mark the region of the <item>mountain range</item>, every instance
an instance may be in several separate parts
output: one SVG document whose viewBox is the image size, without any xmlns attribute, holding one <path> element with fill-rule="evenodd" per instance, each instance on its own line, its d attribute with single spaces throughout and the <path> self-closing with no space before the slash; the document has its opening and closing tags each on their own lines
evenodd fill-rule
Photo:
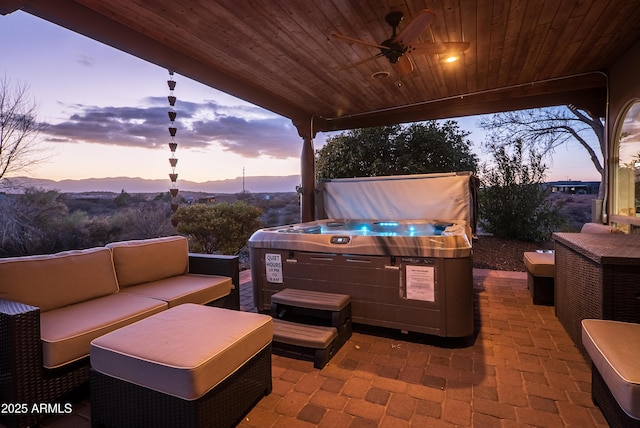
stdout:
<svg viewBox="0 0 640 428">
<path fill-rule="evenodd" d="M 159 193 L 168 191 L 172 187 L 170 181 L 166 179 L 149 179 L 126 177 L 94 178 L 86 179 L 68 179 L 59 181 L 24 177 L 15 177 L 0 180 L 0 191 L 5 191 L 9 193 L 18 192 L 25 188 L 32 187 L 48 190 L 56 190 L 62 193 L 107 192 L 119 193 L 123 190 L 129 193 Z M 287 176 L 252 176 L 202 182 L 196 182 L 184 180 L 178 180 L 175 187 L 182 191 L 187 191 L 211 193 L 239 193 L 244 190 L 253 193 L 288 192 L 296 192 L 296 186 L 300 184 L 300 178 L 297 174 Z"/>
</svg>

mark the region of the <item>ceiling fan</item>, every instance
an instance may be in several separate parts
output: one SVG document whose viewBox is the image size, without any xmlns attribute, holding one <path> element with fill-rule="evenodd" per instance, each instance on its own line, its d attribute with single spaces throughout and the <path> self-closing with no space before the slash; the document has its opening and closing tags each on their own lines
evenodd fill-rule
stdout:
<svg viewBox="0 0 640 428">
<path fill-rule="evenodd" d="M 408 54 L 415 53 L 429 54 L 462 53 L 470 47 L 469 42 L 443 42 L 439 43 L 433 42 L 412 44 L 431 24 L 435 18 L 435 13 L 428 9 L 422 9 L 415 18 L 398 33 L 398 27 L 403 18 L 402 12 L 397 11 L 391 12 L 385 17 L 385 21 L 392 27 L 392 34 L 390 38 L 378 44 L 349 37 L 341 34 L 333 33 L 333 37 L 349 42 L 372 47 L 380 49 L 380 53 L 359 62 L 343 67 L 343 70 L 355 67 L 381 57 L 386 57 L 400 75 L 405 75 L 411 73 L 415 67 Z"/>
</svg>

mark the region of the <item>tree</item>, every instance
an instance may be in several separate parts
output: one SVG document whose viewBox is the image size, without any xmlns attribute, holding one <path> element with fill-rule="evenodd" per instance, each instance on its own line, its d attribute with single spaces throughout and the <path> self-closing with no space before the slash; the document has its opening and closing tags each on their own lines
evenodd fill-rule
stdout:
<svg viewBox="0 0 640 428">
<path fill-rule="evenodd" d="M 131 195 L 127 193 L 124 189 L 122 189 L 120 194 L 114 198 L 114 202 L 116 206 L 120 208 L 125 207 L 131 204 L 132 200 L 132 199 Z"/>
<path fill-rule="evenodd" d="M 601 176 L 601 182 L 598 199 L 603 199 L 606 186 L 607 171 L 606 166 L 600 159 L 605 159 L 606 149 L 604 119 L 594 116 L 590 111 L 571 105 L 563 107 L 505 112 L 486 117 L 480 120 L 478 126 L 491 132 L 490 140 L 503 142 L 498 145 L 508 145 L 518 141 L 526 148 L 531 147 L 541 151 L 543 155 L 552 153 L 558 147 L 570 141 L 577 141 L 587 152 L 595 168 Z M 590 137 L 595 136 L 598 147 L 593 148 Z"/>
<path fill-rule="evenodd" d="M 559 207 L 548 199 L 548 188 L 543 187 L 546 167 L 542 162 L 542 156 L 530 147 L 528 156 L 524 153 L 522 141 L 516 141 L 510 145 L 490 145 L 494 165 L 490 166 L 485 165 L 482 169 L 481 179 L 483 184 L 479 194 L 480 210 L 479 224 L 485 231 L 502 238 L 538 242 L 548 240 L 553 232 L 564 224 Z"/>
<path fill-rule="evenodd" d="M 259 220 L 261 210 L 242 201 L 238 201 L 231 204 L 226 202 L 212 205 L 206 204 L 196 204 L 179 207 L 172 217 L 177 224 L 177 231 L 182 234 L 187 235 L 191 244 L 191 251 L 206 253 L 237 254 L 246 244 L 251 235 L 263 226 Z"/>
<path fill-rule="evenodd" d="M 318 179 L 323 179 L 370 176 L 397 175 L 458 171 L 476 171 L 478 162 L 477 157 L 471 150 L 471 142 L 466 138 L 470 133 L 461 131 L 455 121 L 447 121 L 440 125 L 434 120 L 405 126 L 398 125 L 350 130 L 330 138 L 325 146 L 316 152 L 316 169 Z"/>
<path fill-rule="evenodd" d="M 37 151 L 36 145 L 38 133 L 43 130 L 43 125 L 37 121 L 36 115 L 37 111 L 36 102 L 28 98 L 28 86 L 19 84 L 14 85 L 5 77 L 0 80 L 0 179 L 11 173 L 23 170 L 38 160 L 35 155 Z"/>
</svg>

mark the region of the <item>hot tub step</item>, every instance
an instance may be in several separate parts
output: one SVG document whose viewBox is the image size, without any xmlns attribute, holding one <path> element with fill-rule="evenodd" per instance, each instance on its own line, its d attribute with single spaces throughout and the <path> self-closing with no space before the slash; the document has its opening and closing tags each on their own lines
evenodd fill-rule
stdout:
<svg viewBox="0 0 640 428">
<path fill-rule="evenodd" d="M 271 296 L 271 302 L 280 303 L 286 305 L 328 311 L 340 311 L 350 304 L 350 296 L 343 294 L 327 293 L 300 289 L 286 288 L 276 293 Z"/>
<path fill-rule="evenodd" d="M 351 308 L 351 296 L 344 294 L 329 293 L 291 288 L 286 288 L 276 293 L 271 296 L 271 316 L 275 318 L 307 324 L 324 325 L 336 328 L 338 336 L 337 348 L 341 347 L 350 337 L 352 333 Z"/>
<path fill-rule="evenodd" d="M 338 336 L 337 329 L 333 327 L 317 326 L 286 321 L 275 318 L 273 320 L 273 344 L 274 348 L 287 352 L 303 350 L 313 350 L 314 360 L 314 367 L 322 369 L 338 349 Z"/>
</svg>

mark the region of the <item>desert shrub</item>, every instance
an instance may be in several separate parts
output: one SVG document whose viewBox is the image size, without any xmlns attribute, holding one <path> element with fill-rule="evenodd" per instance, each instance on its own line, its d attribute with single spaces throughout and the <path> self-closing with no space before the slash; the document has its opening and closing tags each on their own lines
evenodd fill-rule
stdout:
<svg viewBox="0 0 640 428">
<path fill-rule="evenodd" d="M 35 188 L 28 188 L 23 194 L 11 199 L 3 199 L 1 215 L 2 233 L 0 239 L 0 252 L 2 256 L 17 256 L 44 253 L 50 253 L 73 247 L 78 243 L 73 240 L 79 237 L 74 230 L 82 220 L 81 215 L 69 217 L 69 212 L 63 195 L 56 191 L 47 191 Z"/>
<path fill-rule="evenodd" d="M 109 222 L 111 226 L 111 241 L 153 238 L 163 236 L 167 236 L 175 234 L 175 230 L 171 224 L 171 211 L 169 203 L 153 201 L 143 204 L 139 204 L 119 210 L 110 218 Z"/>
<path fill-rule="evenodd" d="M 542 162 L 541 155 L 532 150 L 526 156 L 523 152 L 522 142 L 515 142 L 511 154 L 504 145 L 492 145 L 488 147 L 493 159 L 493 165 L 483 167 L 481 177 L 483 184 L 479 194 L 480 210 L 480 225 L 485 231 L 502 238 L 538 242 L 548 240 L 552 232 L 558 230 L 564 223 L 559 206 L 548 199 L 549 189 L 542 185 L 545 175 L 546 167 Z"/>
<path fill-rule="evenodd" d="M 263 226 L 259 219 L 262 212 L 259 208 L 248 205 L 243 201 L 238 201 L 233 203 L 221 203 L 212 205 L 200 204 L 182 206 L 173 214 L 173 220 L 179 233 L 185 235 L 189 238 L 191 251 L 205 253 L 237 254 L 247 242 L 252 233 Z"/>
<path fill-rule="evenodd" d="M 90 203 L 87 199 L 76 204 L 77 200 L 55 191 L 29 188 L 22 194 L 0 197 L 0 257 L 53 253 L 61 251 L 102 246 L 110 242 L 121 240 L 150 238 L 175 234 L 175 230 L 171 224 L 171 211 L 169 202 L 156 200 L 145 202 L 140 202 L 133 198 L 128 207 L 118 208 L 114 207 L 98 215 L 90 215 L 78 206 L 90 207 L 94 206 L 102 207 L 98 212 L 110 204 L 97 198 Z M 69 209 L 70 201 L 75 209 Z"/>
</svg>

